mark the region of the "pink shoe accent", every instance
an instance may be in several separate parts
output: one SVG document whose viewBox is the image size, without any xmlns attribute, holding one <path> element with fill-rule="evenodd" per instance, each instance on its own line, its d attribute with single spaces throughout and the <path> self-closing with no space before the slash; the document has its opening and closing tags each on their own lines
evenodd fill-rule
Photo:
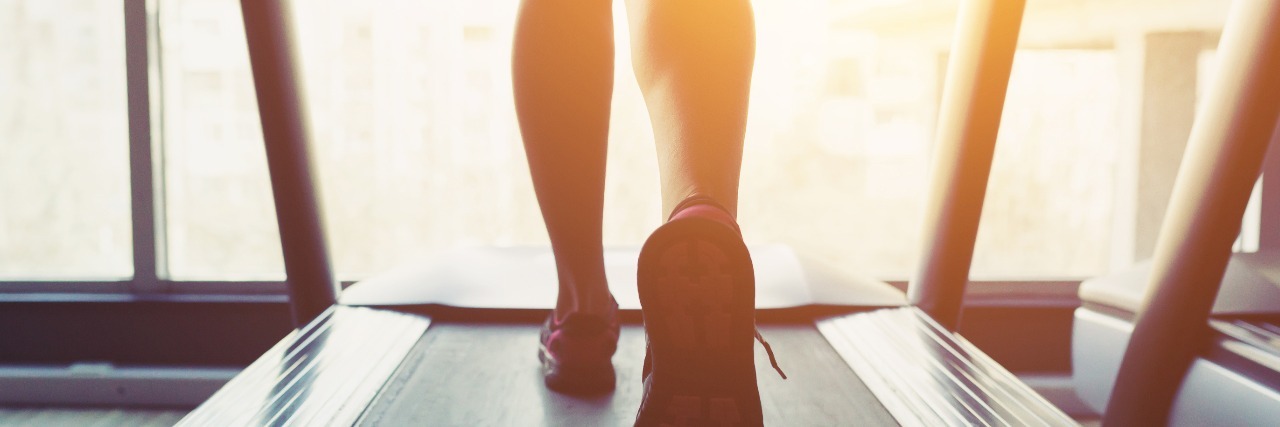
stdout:
<svg viewBox="0 0 1280 427">
<path fill-rule="evenodd" d="M 690 196 L 675 207 L 667 222 L 671 222 L 686 218 L 697 217 L 708 219 L 727 225 L 736 231 L 741 234 L 735 217 L 728 212 L 724 207 L 710 198 L 703 196 Z"/>
</svg>

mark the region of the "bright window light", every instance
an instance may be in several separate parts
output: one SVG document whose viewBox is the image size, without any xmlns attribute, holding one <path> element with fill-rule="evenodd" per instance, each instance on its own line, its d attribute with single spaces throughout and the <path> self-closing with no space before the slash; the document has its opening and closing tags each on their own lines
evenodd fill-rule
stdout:
<svg viewBox="0 0 1280 427">
<path fill-rule="evenodd" d="M 15 280 L 33 279 L 126 278 L 132 274 L 129 163 L 123 20 L 121 2 L 93 0 L 0 0 L 0 278 Z"/>
<path fill-rule="evenodd" d="M 314 126 L 324 208 L 338 274 L 351 280 L 461 245 L 547 245 L 530 182 L 512 106 L 509 56 L 516 1 L 355 2 L 332 0 L 297 3 L 301 51 Z M 782 243 L 842 269 L 885 278 L 906 278 L 915 261 L 943 59 L 935 46 L 905 44 L 840 24 L 825 1 L 757 1 L 758 50 L 744 162 L 740 217 L 750 243 Z M 170 273 L 176 278 L 280 278 L 283 274 L 246 48 L 237 3 L 229 0 L 165 0 L 161 9 L 164 131 Z M 1087 276 L 1105 271 L 1110 220 L 1116 132 L 1116 62 L 1111 51 L 1020 51 L 1015 68 L 974 269 L 975 276 Z M 605 245 L 638 245 L 661 220 L 652 135 L 630 64 L 625 18 L 620 5 L 615 16 L 618 42 L 605 219 Z"/>
</svg>

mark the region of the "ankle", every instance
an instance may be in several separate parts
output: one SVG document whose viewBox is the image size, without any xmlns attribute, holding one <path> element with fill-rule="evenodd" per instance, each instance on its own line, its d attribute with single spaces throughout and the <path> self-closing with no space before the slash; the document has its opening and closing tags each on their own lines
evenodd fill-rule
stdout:
<svg viewBox="0 0 1280 427">
<path fill-rule="evenodd" d="M 608 320 L 614 319 L 618 308 L 617 303 L 607 288 L 602 291 L 590 291 L 584 292 L 580 290 L 571 293 L 568 298 L 560 298 L 555 309 L 558 318 L 562 319 L 571 313 L 580 313 L 598 316 Z"/>
<path fill-rule="evenodd" d="M 668 222 L 690 217 L 697 217 L 709 219 L 722 223 L 732 228 L 736 231 L 741 232 L 737 224 L 735 216 L 725 207 L 709 197 L 705 196 L 695 195 L 688 198 L 678 204 L 673 210 L 668 218 Z"/>
</svg>

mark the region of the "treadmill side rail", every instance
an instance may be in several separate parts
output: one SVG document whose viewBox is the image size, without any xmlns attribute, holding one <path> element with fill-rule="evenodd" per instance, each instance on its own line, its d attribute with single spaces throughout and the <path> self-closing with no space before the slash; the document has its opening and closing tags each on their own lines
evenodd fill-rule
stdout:
<svg viewBox="0 0 1280 427">
<path fill-rule="evenodd" d="M 946 330 L 917 307 L 905 307 L 873 311 L 826 319 L 817 323 L 818 328 L 836 350 L 902 426 L 1076 426 L 1076 422 L 964 339 Z"/>
<path fill-rule="evenodd" d="M 352 426 L 429 326 L 430 320 L 424 317 L 376 309 L 334 306 L 303 328 L 292 332 L 181 421 L 178 426 L 305 425 Z"/>
</svg>

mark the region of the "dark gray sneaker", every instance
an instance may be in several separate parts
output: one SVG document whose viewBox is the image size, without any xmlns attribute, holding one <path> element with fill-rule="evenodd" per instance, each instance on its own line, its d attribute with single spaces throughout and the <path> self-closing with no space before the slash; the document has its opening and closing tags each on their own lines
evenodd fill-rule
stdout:
<svg viewBox="0 0 1280 427">
<path fill-rule="evenodd" d="M 711 201 L 678 209 L 672 219 L 653 233 L 641 250 L 638 269 L 638 288 L 648 346 L 644 370 L 644 396 L 636 420 L 636 426 L 724 425 L 763 426 L 762 410 L 757 386 L 753 342 L 757 337 L 754 315 L 755 306 L 754 271 L 748 251 L 728 213 Z"/>
<path fill-rule="evenodd" d="M 546 386 L 552 390 L 569 395 L 596 395 L 611 392 L 615 386 L 615 372 L 612 362 L 612 357 L 616 350 L 619 337 L 619 325 L 616 314 L 610 319 L 578 313 L 571 313 L 562 320 L 557 320 L 554 310 L 544 323 L 541 332 L 538 356 L 542 366 Z"/>
</svg>

